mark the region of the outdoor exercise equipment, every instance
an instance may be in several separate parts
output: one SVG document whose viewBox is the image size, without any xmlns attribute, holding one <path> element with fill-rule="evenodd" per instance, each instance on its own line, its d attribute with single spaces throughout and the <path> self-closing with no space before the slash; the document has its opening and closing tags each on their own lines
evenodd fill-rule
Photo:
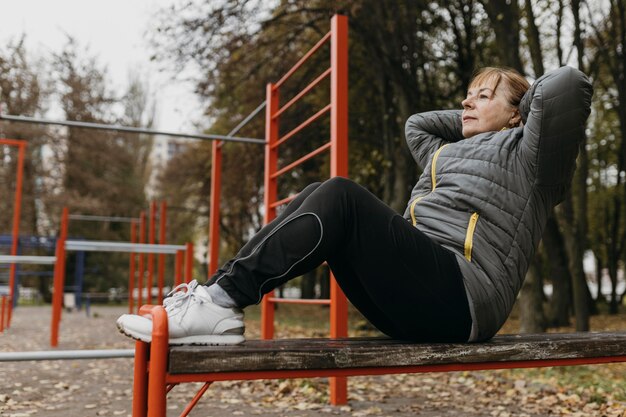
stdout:
<svg viewBox="0 0 626 417">
<path fill-rule="evenodd" d="M 178 253 L 186 253 L 186 262 L 185 279 L 190 282 L 193 269 L 193 245 L 189 243 L 185 245 L 178 245 L 158 244 L 154 243 L 155 232 L 151 234 L 150 243 L 143 243 L 143 236 L 145 236 L 146 220 L 144 211 L 140 216 L 140 234 L 138 242 L 96 241 L 84 240 L 68 240 L 68 226 L 70 218 L 85 220 L 102 220 L 83 215 L 80 217 L 70 216 L 68 207 L 64 207 L 62 212 L 59 236 L 56 245 L 51 325 L 50 345 L 54 347 L 58 346 L 60 321 L 62 313 L 65 272 L 65 260 L 67 251 L 87 252 L 119 252 L 131 254 L 130 268 L 131 272 L 129 279 L 129 308 L 132 313 L 132 298 L 133 288 L 137 288 L 139 293 L 138 304 L 141 305 L 143 288 L 143 254 L 156 255 L 174 254 L 179 257 Z M 134 254 L 139 254 L 139 274 L 136 287 L 134 283 Z M 136 240 L 138 236 L 133 232 L 136 228 L 136 219 L 128 218 L 121 218 L 131 223 L 131 240 Z M 152 229 L 156 219 L 156 209 L 151 210 L 150 228 Z M 165 241 L 165 217 L 162 213 L 162 240 Z M 159 281 L 160 289 L 159 301 L 162 302 L 162 280 Z M 150 295 L 152 282 L 149 278 L 148 293 Z M 175 275 L 180 276 L 180 272 L 178 269 Z M 177 268 L 183 266 L 178 261 Z M 161 270 L 159 276 L 165 276 Z M 163 202 L 162 208 L 166 207 Z"/>
<path fill-rule="evenodd" d="M 328 150 L 331 155 L 331 176 L 347 176 L 347 137 L 348 133 L 347 92 L 347 48 L 348 32 L 347 17 L 336 15 L 331 19 L 331 30 L 276 83 L 267 85 L 266 114 L 265 192 L 265 221 L 269 223 L 275 216 L 277 207 L 292 200 L 295 196 L 277 200 L 277 178 L 302 163 Z M 183 417 L 189 413 L 214 380 L 272 378 L 272 373 L 246 369 L 225 374 L 213 373 L 174 375 L 167 367 L 168 343 L 167 316 L 162 306 L 142 306 L 140 313 L 153 315 L 153 332 L 151 344 L 136 342 L 134 383 L 133 416 L 165 416 L 166 393 L 179 383 L 196 381 L 205 383 L 182 413 Z M 347 301 L 334 279 L 331 281 L 331 300 L 286 300 L 275 297 L 273 293 L 266 294 L 262 303 L 262 339 L 273 339 L 274 327 L 274 303 L 291 302 L 330 304 L 331 340 L 347 336 Z M 330 113 L 331 137 L 329 142 L 299 159 L 283 167 L 278 168 L 278 147 L 315 121 Z M 293 130 L 281 137 L 278 130 L 280 117 L 284 112 L 330 75 L 331 95 L 330 103 Z M 330 42 L 331 58 L 330 68 L 325 71 L 281 108 L 278 100 L 280 87 L 298 68 L 327 42 Z M 276 371 L 280 376 L 330 376 L 331 402 L 335 404 L 344 404 L 347 400 L 347 373 L 303 370 L 293 373 Z M 213 166 L 215 170 L 212 177 L 211 215 L 217 216 L 219 205 L 219 173 L 221 158 L 220 145 L 213 142 Z M 211 244 L 217 245 L 217 222 L 213 217 L 210 228 Z M 211 261 L 209 273 L 215 272 L 217 247 L 212 245 L 210 252 Z M 238 360 L 236 353 L 227 359 L 234 363 Z M 210 351 L 226 350 L 223 346 Z M 243 348 L 237 345 L 232 351 Z M 272 344 L 271 340 L 259 342 Z"/>
<path fill-rule="evenodd" d="M 19 226 L 21 215 L 21 203 L 23 180 L 24 163 L 26 142 L 22 140 L 17 140 L 0 138 L 0 145 L 13 146 L 18 148 L 18 156 L 16 174 L 16 182 L 14 200 L 12 232 L 12 242 L 10 255 L 17 256 L 17 246 L 19 234 Z M 15 289 L 16 263 L 11 263 L 9 275 L 9 298 L 6 327 L 10 327 L 13 305 L 15 301 L 14 293 Z"/>
<path fill-rule="evenodd" d="M 266 90 L 266 137 L 265 172 L 265 223 L 268 223 L 276 217 L 276 208 L 292 200 L 293 196 L 277 201 L 277 178 L 295 167 L 325 151 L 330 151 L 330 177 L 340 176 L 347 177 L 348 173 L 348 28 L 347 17 L 336 15 L 331 19 L 331 30 L 308 52 L 275 84 L 268 84 Z M 330 300 L 286 300 L 274 296 L 274 290 L 264 296 L 262 303 L 262 312 L 261 333 L 263 339 L 272 339 L 274 335 L 274 314 L 275 304 L 281 302 L 330 304 L 330 336 L 334 338 L 347 337 L 347 300 L 331 273 L 331 291 Z M 330 140 L 319 148 L 283 167 L 278 168 L 278 150 L 279 146 L 296 135 L 300 131 L 329 112 L 330 114 Z M 330 103 L 291 131 L 279 138 L 279 124 L 281 115 L 327 77 L 330 77 Z M 328 42 L 330 43 L 330 67 L 323 72 L 312 82 L 281 107 L 279 107 L 279 92 L 282 85 L 315 53 Z M 334 404 L 347 402 L 347 383 L 345 377 L 334 377 L 330 379 L 331 393 L 331 401 Z"/>
<path fill-rule="evenodd" d="M 56 360 L 98 359 L 125 358 L 134 357 L 134 349 L 106 349 L 104 350 L 65 350 L 43 351 L 6 352 L 0 352 L 0 362 L 29 361 Z"/>
<path fill-rule="evenodd" d="M 164 131 L 126 126 L 74 121 L 70 121 L 54 120 L 22 116 L 10 115 L 0 113 L 0 120 L 4 120 L 13 122 L 52 125 L 110 131 L 115 131 L 125 133 L 159 135 L 166 136 L 201 140 L 220 141 L 226 141 L 263 144 L 266 142 L 262 139 L 241 137 L 236 137 L 229 135 L 203 134 L 192 134 Z"/>
</svg>

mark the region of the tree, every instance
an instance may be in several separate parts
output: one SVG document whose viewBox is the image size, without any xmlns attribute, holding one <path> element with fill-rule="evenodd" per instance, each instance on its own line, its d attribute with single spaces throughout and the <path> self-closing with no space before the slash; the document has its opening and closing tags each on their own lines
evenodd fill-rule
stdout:
<svg viewBox="0 0 626 417">
<path fill-rule="evenodd" d="M 134 135 L 80 128 L 57 129 L 54 148 L 58 169 L 56 174 L 62 187 L 57 196 L 55 208 L 58 214 L 62 205 L 70 207 L 70 213 L 116 216 L 136 216 L 145 205 L 145 188 L 147 156 L 152 142 Z M 120 120 L 111 106 L 117 100 L 109 88 L 105 70 L 99 67 L 97 59 L 81 49 L 75 39 L 69 38 L 66 47 L 55 56 L 53 64 L 58 77 L 55 81 L 61 106 L 68 120 L 101 123 L 116 123 L 120 121 L 136 126 L 141 124 L 146 112 L 146 97 L 138 82 L 133 83 L 123 101 L 124 113 Z M 86 275 L 86 285 L 96 291 L 124 284 L 128 260 L 125 254 L 90 253 L 87 257 L 89 268 Z M 94 240 L 129 241 L 129 231 L 119 223 L 71 222 L 69 235 Z"/>
</svg>

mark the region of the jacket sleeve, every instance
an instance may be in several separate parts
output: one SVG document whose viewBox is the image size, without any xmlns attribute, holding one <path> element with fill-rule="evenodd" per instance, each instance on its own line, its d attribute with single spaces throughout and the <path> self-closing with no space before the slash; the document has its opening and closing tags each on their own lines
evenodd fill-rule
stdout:
<svg viewBox="0 0 626 417">
<path fill-rule="evenodd" d="M 462 111 L 458 110 L 443 110 L 416 114 L 410 117 L 407 121 L 405 127 L 405 133 L 407 144 L 412 155 L 420 169 L 424 170 L 432 154 L 440 147 L 448 142 L 455 142 L 463 139 L 461 116 Z"/>
<path fill-rule="evenodd" d="M 524 125 L 522 145 L 522 156 L 527 159 L 536 172 L 537 185 L 547 186 L 568 185 L 572 177 L 579 148 L 585 136 L 585 124 L 589 115 L 593 90 L 588 78 L 579 70 L 569 67 L 562 67 L 539 78 L 526 93 L 520 104 L 520 112 Z"/>
</svg>

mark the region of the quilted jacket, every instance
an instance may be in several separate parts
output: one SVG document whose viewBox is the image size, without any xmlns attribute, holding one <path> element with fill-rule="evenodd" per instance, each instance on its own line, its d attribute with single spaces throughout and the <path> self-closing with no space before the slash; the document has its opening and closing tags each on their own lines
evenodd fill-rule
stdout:
<svg viewBox="0 0 626 417">
<path fill-rule="evenodd" d="M 563 67 L 539 78 L 526 93 L 520 104 L 523 126 L 507 130 L 482 133 L 469 138 L 462 138 L 461 110 L 427 112 L 411 116 L 406 124 L 406 139 L 412 155 L 423 172 L 412 192 L 404 217 L 420 230 L 455 254 L 463 276 L 473 321 L 469 342 L 489 339 L 498 331 L 509 315 L 543 231 L 551 209 L 562 200 L 569 186 L 575 167 L 579 147 L 584 138 L 586 120 L 590 112 L 592 87 L 584 73 L 570 67 Z"/>
</svg>

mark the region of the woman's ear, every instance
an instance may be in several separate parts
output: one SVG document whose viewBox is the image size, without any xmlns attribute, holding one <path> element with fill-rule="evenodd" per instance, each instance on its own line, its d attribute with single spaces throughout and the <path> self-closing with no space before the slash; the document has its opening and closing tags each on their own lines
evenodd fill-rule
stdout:
<svg viewBox="0 0 626 417">
<path fill-rule="evenodd" d="M 521 120 L 521 116 L 518 109 L 516 109 L 511 117 L 509 121 L 509 128 L 516 127 L 520 125 Z"/>
</svg>

